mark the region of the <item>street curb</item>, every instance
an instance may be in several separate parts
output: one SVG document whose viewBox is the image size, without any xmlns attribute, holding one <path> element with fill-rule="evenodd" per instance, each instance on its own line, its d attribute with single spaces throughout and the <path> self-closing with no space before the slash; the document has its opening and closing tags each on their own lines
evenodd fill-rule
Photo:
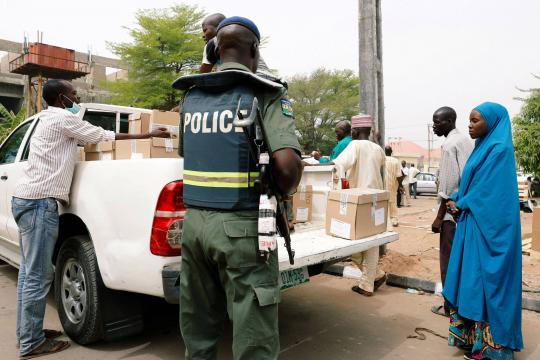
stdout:
<svg viewBox="0 0 540 360">
<path fill-rule="evenodd" d="M 411 288 L 431 293 L 435 293 L 436 283 L 432 281 L 413 278 L 391 274 L 387 274 L 387 279 L 386 284 L 390 286 L 398 287 L 403 288 Z"/>
<path fill-rule="evenodd" d="M 425 292 L 434 293 L 436 288 L 436 283 L 432 281 L 408 277 L 387 273 L 386 285 L 401 288 L 411 288 L 424 291 Z M 538 312 L 540 312 L 540 299 L 523 296 L 522 299 L 522 309 Z M 338 264 L 333 264 L 326 269 L 325 273 L 338 276 L 343 276 L 344 265 Z"/>
<path fill-rule="evenodd" d="M 324 270 L 324 273 L 331 275 L 339 276 L 343 276 L 343 271 L 345 266 L 340 264 L 333 264 L 329 266 Z"/>
<path fill-rule="evenodd" d="M 537 312 L 540 312 L 540 299 L 531 298 L 527 297 L 523 297 L 522 300 L 522 308 L 525 309 Z"/>
</svg>

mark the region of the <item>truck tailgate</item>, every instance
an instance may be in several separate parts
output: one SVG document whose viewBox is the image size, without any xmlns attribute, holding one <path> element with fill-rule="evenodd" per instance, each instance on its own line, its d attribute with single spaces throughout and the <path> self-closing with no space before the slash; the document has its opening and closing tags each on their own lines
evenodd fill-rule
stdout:
<svg viewBox="0 0 540 360">
<path fill-rule="evenodd" d="M 399 236 L 397 232 L 387 232 L 358 240 L 348 240 L 326 235 L 324 226 L 320 224 L 297 224 L 295 232 L 291 235 L 292 247 L 295 251 L 294 266 L 289 263 L 287 252 L 285 248 L 283 238 L 278 238 L 279 250 L 279 269 L 282 274 L 281 279 L 281 290 L 306 282 L 307 270 L 301 268 L 321 263 L 336 261 L 348 257 L 353 254 L 374 247 L 398 240 Z M 179 300 L 179 278 L 181 275 L 181 262 L 175 262 L 165 266 L 162 272 L 163 288 L 164 296 L 167 302 L 177 304 Z M 303 280 L 298 282 L 287 280 L 283 281 L 283 274 L 299 272 Z"/>
<path fill-rule="evenodd" d="M 370 248 L 388 243 L 398 240 L 399 236 L 397 232 L 387 232 L 358 240 L 348 240 L 326 235 L 325 230 L 323 225 L 310 225 L 297 224 L 295 232 L 291 234 L 292 248 L 295 252 L 294 265 L 289 264 L 287 252 L 282 238 L 278 239 L 279 245 L 279 269 L 282 271 L 335 260 L 346 257 L 358 252 L 361 252 Z"/>
</svg>

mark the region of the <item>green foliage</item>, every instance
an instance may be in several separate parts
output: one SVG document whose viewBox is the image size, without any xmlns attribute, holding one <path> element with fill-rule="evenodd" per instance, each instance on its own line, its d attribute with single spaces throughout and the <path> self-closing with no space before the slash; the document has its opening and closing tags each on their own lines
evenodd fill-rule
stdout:
<svg viewBox="0 0 540 360">
<path fill-rule="evenodd" d="M 299 140 L 306 153 L 319 148 L 322 153 L 328 155 L 337 142 L 334 131 L 335 125 L 342 120 L 350 120 L 351 117 L 359 112 L 359 78 L 350 70 L 328 70 L 321 68 L 308 75 L 301 75 L 293 77 L 289 82 L 289 95 L 293 104 L 296 124 L 299 134 Z"/>
<path fill-rule="evenodd" d="M 0 103 L 0 119 L 4 118 L 3 121 L 0 121 L 0 143 L 2 143 L 5 138 L 26 118 L 26 109 L 22 108 L 16 115 L 9 111 Z"/>
<path fill-rule="evenodd" d="M 516 159 L 520 167 L 527 173 L 534 173 L 536 177 L 540 177 L 540 90 L 536 89 L 531 91 L 530 96 L 524 100 L 524 104 L 519 115 L 513 119 L 513 129 L 514 143 L 516 150 Z"/>
<path fill-rule="evenodd" d="M 181 5 L 176 5 L 166 9 L 139 10 L 136 14 L 137 28 L 128 29 L 133 42 L 119 43 L 107 43 L 111 49 L 129 69 L 129 80 L 109 82 L 104 86 L 113 93 L 111 101 L 116 104 L 168 110 L 179 104 L 182 93 L 171 88 L 172 82 L 178 77 L 192 72 L 200 66 L 204 44 L 201 35 L 200 23 L 204 13 L 195 6 Z"/>
</svg>

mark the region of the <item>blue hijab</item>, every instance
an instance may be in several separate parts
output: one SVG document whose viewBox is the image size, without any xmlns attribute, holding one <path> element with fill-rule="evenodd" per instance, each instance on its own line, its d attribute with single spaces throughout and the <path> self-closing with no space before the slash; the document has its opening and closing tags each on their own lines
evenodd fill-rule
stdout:
<svg viewBox="0 0 540 360">
<path fill-rule="evenodd" d="M 491 324 L 491 333 L 495 343 L 516 351 L 523 348 L 521 328 L 522 266 L 520 213 L 515 162 L 510 120 L 507 110 L 499 104 L 486 102 L 475 108 L 482 116 L 488 126 L 488 134 L 476 140 L 475 147 L 464 169 L 458 191 L 453 197 L 457 206 L 461 211 L 452 248 L 443 294 L 446 299 L 458 312 L 462 317 L 476 321 L 483 321 Z"/>
</svg>

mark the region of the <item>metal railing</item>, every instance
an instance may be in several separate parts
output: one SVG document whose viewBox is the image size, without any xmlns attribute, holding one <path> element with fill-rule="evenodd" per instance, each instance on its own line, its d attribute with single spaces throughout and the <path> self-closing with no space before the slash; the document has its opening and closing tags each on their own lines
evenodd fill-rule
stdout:
<svg viewBox="0 0 540 360">
<path fill-rule="evenodd" d="M 9 62 L 9 71 L 13 73 L 17 69 L 27 64 L 33 64 L 35 65 L 64 70 L 80 72 L 89 73 L 89 64 L 85 62 L 70 59 L 62 58 L 29 52 L 20 56 Z"/>
</svg>

